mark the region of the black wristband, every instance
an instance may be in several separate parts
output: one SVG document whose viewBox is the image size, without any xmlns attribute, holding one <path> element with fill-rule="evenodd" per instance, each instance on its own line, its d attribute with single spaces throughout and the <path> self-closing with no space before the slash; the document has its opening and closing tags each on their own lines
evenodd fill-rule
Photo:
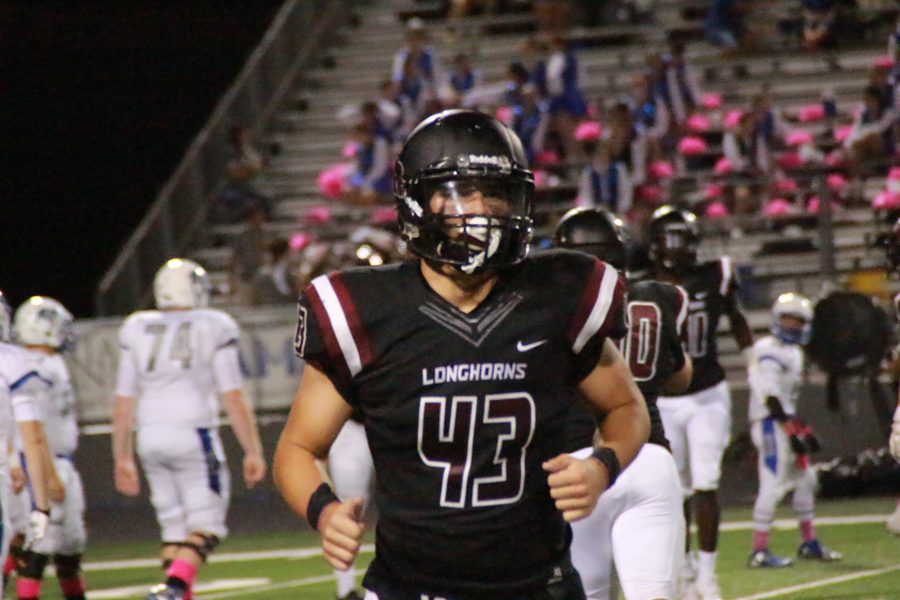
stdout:
<svg viewBox="0 0 900 600">
<path fill-rule="evenodd" d="M 617 456 L 615 452 L 612 448 L 606 446 L 602 446 L 593 450 L 591 457 L 599 461 L 606 468 L 608 477 L 607 489 L 613 485 L 621 472 L 621 467 Z"/>
<path fill-rule="evenodd" d="M 327 483 L 322 483 L 311 496 L 308 503 L 306 515 L 309 523 L 313 530 L 318 530 L 318 522 L 322 512 L 325 507 L 333 502 L 341 502 Z"/>
</svg>

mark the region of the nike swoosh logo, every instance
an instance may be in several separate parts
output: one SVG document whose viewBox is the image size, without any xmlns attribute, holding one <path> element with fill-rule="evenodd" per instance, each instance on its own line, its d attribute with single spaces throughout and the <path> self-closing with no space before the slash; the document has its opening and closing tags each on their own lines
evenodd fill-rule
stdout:
<svg viewBox="0 0 900 600">
<path fill-rule="evenodd" d="M 520 352 L 526 352 L 538 347 L 548 342 L 547 338 L 536 342 L 526 344 L 521 341 L 517 341 L 517 350 Z"/>
</svg>

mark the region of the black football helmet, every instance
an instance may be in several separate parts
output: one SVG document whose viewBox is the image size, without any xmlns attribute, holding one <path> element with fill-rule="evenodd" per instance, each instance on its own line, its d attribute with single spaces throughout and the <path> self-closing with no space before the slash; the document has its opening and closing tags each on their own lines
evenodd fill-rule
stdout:
<svg viewBox="0 0 900 600">
<path fill-rule="evenodd" d="M 900 218 L 898 218 L 893 225 L 890 231 L 884 238 L 887 266 L 889 272 L 897 273 L 900 269 Z"/>
<path fill-rule="evenodd" d="M 650 254 L 655 266 L 677 274 L 689 272 L 696 265 L 698 248 L 700 240 L 700 230 L 697 217 L 692 212 L 669 205 L 665 205 L 657 209 L 653 214 L 649 223 Z"/>
<path fill-rule="evenodd" d="M 394 191 L 402 236 L 415 254 L 431 263 L 451 265 L 463 273 L 471 274 L 515 264 L 527 255 L 531 237 L 534 182 L 521 142 L 514 132 L 490 115 L 471 110 L 453 109 L 433 115 L 419 124 L 407 139 L 395 164 Z"/>
<path fill-rule="evenodd" d="M 627 258 L 626 238 L 621 221 L 604 208 L 593 208 L 577 207 L 568 211 L 560 220 L 555 230 L 554 239 L 555 246 L 574 249 L 590 254 L 608 263 L 618 270 L 625 270 Z"/>
</svg>

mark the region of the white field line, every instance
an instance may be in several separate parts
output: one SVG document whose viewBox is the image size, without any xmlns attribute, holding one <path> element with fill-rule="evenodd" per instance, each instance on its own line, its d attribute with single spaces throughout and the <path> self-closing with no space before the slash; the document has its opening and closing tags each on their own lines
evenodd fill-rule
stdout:
<svg viewBox="0 0 900 600">
<path fill-rule="evenodd" d="M 334 575 L 331 574 L 287 581 L 275 584 L 265 585 L 253 588 L 244 588 L 240 590 L 211 594 L 205 594 L 198 596 L 198 600 L 207 600 L 222 599 L 259 593 L 305 586 L 328 582 L 334 580 Z"/>
<path fill-rule="evenodd" d="M 893 571 L 900 570 L 900 563 L 893 566 L 859 572 L 815 581 L 759 593 L 749 596 L 739 598 L 734 600 L 763 600 L 782 596 L 811 589 L 828 586 L 855 580 L 885 574 Z"/>
<path fill-rule="evenodd" d="M 321 548 L 303 548 L 299 549 L 289 549 L 258 551 L 212 554 L 208 560 L 212 563 L 224 563 L 276 559 L 289 559 L 298 560 L 322 555 Z M 160 558 L 147 558 L 145 559 L 134 559 L 111 561 L 99 561 L 85 563 L 82 568 L 86 571 L 100 571 L 156 567 L 160 565 Z M 374 552 L 374 544 L 363 544 L 359 552 Z"/>
<path fill-rule="evenodd" d="M 238 562 L 284 558 L 298 560 L 319 556 L 323 553 L 320 548 L 302 548 L 213 554 L 209 557 L 211 563 L 219 563 Z M 98 571 L 155 567 L 159 565 L 159 559 L 154 558 L 91 562 L 86 563 L 82 566 L 85 571 Z M 855 516 L 821 517 L 815 520 L 816 525 L 822 526 L 833 525 L 846 525 L 884 523 L 888 515 L 857 515 Z M 720 524 L 720 531 L 738 531 L 751 530 L 753 526 L 753 521 L 734 521 Z M 778 519 L 773 524 L 773 528 L 789 528 L 796 527 L 796 520 L 788 519 Z M 375 546 L 371 544 L 363 544 L 361 552 L 373 552 Z"/>
</svg>

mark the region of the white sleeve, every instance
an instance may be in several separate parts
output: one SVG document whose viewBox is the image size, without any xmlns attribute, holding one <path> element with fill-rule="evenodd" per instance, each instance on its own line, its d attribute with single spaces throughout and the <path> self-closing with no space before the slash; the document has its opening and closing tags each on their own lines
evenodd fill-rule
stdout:
<svg viewBox="0 0 900 600">
<path fill-rule="evenodd" d="M 733 170 L 738 171 L 743 170 L 745 166 L 743 157 L 740 152 L 735 134 L 731 132 L 726 132 L 723 137 L 723 147 L 724 155 L 731 164 Z"/>
<path fill-rule="evenodd" d="M 11 398 L 11 402 L 15 422 L 35 421 L 39 421 L 40 418 L 34 398 L 31 394 L 21 393 L 14 393 Z"/>
<path fill-rule="evenodd" d="M 768 396 L 775 396 L 783 403 L 789 400 L 790 393 L 783 386 L 784 376 L 791 367 L 784 360 L 769 348 L 754 347 L 754 368 L 750 374 L 749 381 L 763 404 Z"/>
<path fill-rule="evenodd" d="M 594 205 L 594 194 L 589 167 L 584 167 L 582 170 L 579 178 L 578 191 L 576 198 L 576 205 L 589 207 Z"/>
<path fill-rule="evenodd" d="M 212 364 L 213 378 L 219 393 L 231 391 L 242 387 L 242 377 L 240 369 L 238 351 L 239 329 L 237 324 L 231 317 L 227 317 L 224 325 L 220 330 L 213 356 Z"/>
<path fill-rule="evenodd" d="M 120 348 L 119 359 L 115 390 L 116 395 L 136 398 L 139 393 L 138 372 L 136 364 L 136 358 L 133 348 L 127 338 L 127 331 L 124 325 L 119 334 L 119 344 Z"/>
<path fill-rule="evenodd" d="M 374 142 L 374 155 L 372 165 L 369 171 L 365 174 L 364 183 L 367 187 L 373 187 L 376 181 L 385 175 L 389 167 L 389 149 L 387 141 L 382 136 L 377 136 Z"/>
</svg>

